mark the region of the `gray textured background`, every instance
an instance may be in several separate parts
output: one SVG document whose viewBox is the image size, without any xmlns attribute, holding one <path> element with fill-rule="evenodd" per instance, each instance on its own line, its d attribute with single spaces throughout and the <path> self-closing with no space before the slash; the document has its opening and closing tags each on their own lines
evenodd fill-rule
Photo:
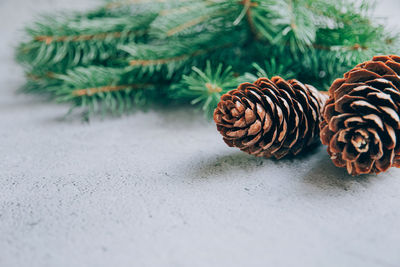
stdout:
<svg viewBox="0 0 400 267">
<path fill-rule="evenodd" d="M 393 169 L 379 176 L 348 177 L 344 170 L 335 168 L 322 147 L 303 158 L 278 161 L 255 158 L 229 148 L 223 143 L 213 124 L 204 121 L 200 114 L 185 109 L 142 112 L 116 119 L 94 120 L 89 125 L 72 118 L 66 121 L 61 119 L 69 107 L 46 102 L 34 96 L 15 95 L 15 90 L 25 82 L 22 71 L 12 60 L 13 49 L 22 34 L 18 30 L 39 12 L 65 8 L 86 8 L 98 1 L 22 1 L 0 0 L 0 263 L 1 267 L 50 266 L 266 266 L 400 266 L 400 170 Z M 400 1 L 386 1 L 378 4 L 378 13 L 393 16 L 389 23 L 396 24 L 396 13 L 400 8 Z"/>
</svg>

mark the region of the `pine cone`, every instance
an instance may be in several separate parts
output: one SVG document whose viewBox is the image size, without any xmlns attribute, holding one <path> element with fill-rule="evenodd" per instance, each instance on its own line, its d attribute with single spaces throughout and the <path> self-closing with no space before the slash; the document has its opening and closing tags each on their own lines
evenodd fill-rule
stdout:
<svg viewBox="0 0 400 267">
<path fill-rule="evenodd" d="M 323 120 L 320 125 L 321 131 L 321 140 L 323 144 L 328 145 L 328 152 L 335 165 L 341 167 L 346 167 L 349 174 L 355 175 L 371 173 L 377 173 L 385 171 L 391 166 L 400 167 L 400 161 L 400 131 L 400 120 L 399 116 L 400 102 L 400 56 L 376 56 L 371 60 L 358 65 L 350 71 L 344 74 L 344 78 L 335 80 L 329 90 L 329 98 L 323 112 Z"/>
<path fill-rule="evenodd" d="M 242 83 L 238 88 L 223 95 L 214 113 L 214 121 L 216 122 L 218 131 L 222 134 L 224 141 L 231 147 L 237 147 L 243 151 L 256 156 L 273 157 L 279 159 L 289 154 L 296 155 L 306 147 L 318 140 L 320 116 L 320 112 L 327 97 L 319 92 L 312 86 L 303 84 L 296 80 L 286 81 L 280 77 L 273 77 L 272 79 L 260 78 L 253 84 L 249 83 Z"/>
</svg>

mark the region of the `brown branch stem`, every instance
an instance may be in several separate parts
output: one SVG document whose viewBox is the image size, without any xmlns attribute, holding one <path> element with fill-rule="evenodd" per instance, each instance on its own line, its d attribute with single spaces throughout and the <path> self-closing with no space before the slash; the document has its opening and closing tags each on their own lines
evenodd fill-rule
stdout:
<svg viewBox="0 0 400 267">
<path fill-rule="evenodd" d="M 139 84 L 121 85 L 110 85 L 106 86 L 89 88 L 81 89 L 77 89 L 72 91 L 72 95 L 77 96 L 90 96 L 97 93 L 104 92 L 108 92 L 117 91 L 129 88 L 132 89 L 143 89 L 152 85 L 153 84 L 144 83 L 143 84 Z"/>
<path fill-rule="evenodd" d="M 186 29 L 196 25 L 200 23 L 205 21 L 209 16 L 208 15 L 205 15 L 201 16 L 186 22 L 176 27 L 169 30 L 166 34 L 167 36 L 171 36 Z"/>
<path fill-rule="evenodd" d="M 201 49 L 191 53 L 185 54 L 178 56 L 168 58 L 154 59 L 135 59 L 130 61 L 129 64 L 132 66 L 146 66 L 153 65 L 166 64 L 170 62 L 173 62 L 183 60 L 183 59 L 196 56 L 219 49 L 219 48 L 228 47 L 232 45 L 233 44 L 230 43 L 223 45 L 206 49 Z"/>
<path fill-rule="evenodd" d="M 134 4 L 150 4 L 155 2 L 159 3 L 163 3 L 167 1 L 165 0 L 126 0 L 124 1 L 112 2 L 108 4 L 107 4 L 105 8 L 107 9 L 120 8 L 118 7 Z M 190 0 L 188 0 L 180 0 L 180 2 L 186 2 Z"/>
<path fill-rule="evenodd" d="M 56 73 L 48 71 L 49 72 L 47 72 L 43 75 L 38 75 L 31 73 L 26 73 L 26 77 L 32 80 L 37 81 L 38 81 L 45 78 L 51 78 L 49 79 L 55 78 L 56 74 Z"/>
<path fill-rule="evenodd" d="M 246 14 L 246 19 L 250 28 L 250 30 L 252 33 L 254 37 L 255 40 L 260 39 L 260 36 L 253 21 L 251 12 L 251 8 L 254 7 L 258 6 L 258 4 L 254 2 L 251 2 L 251 0 L 241 0 L 243 1 L 238 2 L 246 7 L 247 7 Z"/>
<path fill-rule="evenodd" d="M 102 40 L 108 38 L 106 37 L 120 38 L 123 36 L 123 32 L 110 32 L 106 33 L 90 34 L 85 35 L 67 36 L 51 36 L 43 35 L 35 36 L 34 40 L 44 42 L 48 45 L 54 42 L 64 42 L 69 41 L 76 42 L 80 41 L 97 40 Z M 125 33 L 128 35 L 133 33 L 138 35 L 139 31 L 129 31 Z"/>
</svg>

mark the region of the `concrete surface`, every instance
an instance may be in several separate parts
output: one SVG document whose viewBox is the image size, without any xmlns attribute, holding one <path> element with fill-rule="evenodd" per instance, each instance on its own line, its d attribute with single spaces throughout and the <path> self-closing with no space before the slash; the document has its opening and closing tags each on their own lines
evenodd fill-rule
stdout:
<svg viewBox="0 0 400 267">
<path fill-rule="evenodd" d="M 223 143 L 213 124 L 204 121 L 200 115 L 185 109 L 142 112 L 116 119 L 96 120 L 87 125 L 76 119 L 60 120 L 69 107 L 46 102 L 39 98 L 27 95 L 15 95 L 15 91 L 24 81 L 21 70 L 12 60 L 12 46 L 16 44 L 20 35 L 18 30 L 38 12 L 58 8 L 84 8 L 96 2 L 64 1 L 22 1 L 0 0 L 0 263 L 0 267 L 129 266 L 308 266 L 400 266 L 400 170 L 393 169 L 384 174 L 353 178 L 346 175 L 345 171 L 334 167 L 322 146 L 303 158 L 278 161 L 255 158 L 229 148 Z M 383 12 L 399 9 L 399 2 L 383 0 L 378 8 Z"/>
</svg>

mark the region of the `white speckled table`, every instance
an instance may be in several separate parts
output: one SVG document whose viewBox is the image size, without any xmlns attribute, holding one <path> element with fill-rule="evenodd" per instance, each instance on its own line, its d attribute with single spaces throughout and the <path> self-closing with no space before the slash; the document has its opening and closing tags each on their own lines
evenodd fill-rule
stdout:
<svg viewBox="0 0 400 267">
<path fill-rule="evenodd" d="M 351 178 L 341 169 L 335 168 L 322 147 L 302 158 L 278 161 L 255 158 L 229 148 L 223 143 L 213 124 L 204 121 L 200 115 L 184 109 L 167 109 L 142 112 L 116 119 L 94 120 L 88 125 L 75 119 L 60 120 L 69 107 L 46 102 L 35 96 L 14 94 L 24 81 L 21 69 L 13 62 L 12 53 L 20 35 L 18 30 L 38 12 L 65 8 L 85 8 L 96 2 L 38 0 L 34 1 L 0 0 L 0 267 L 127 266 L 308 266 L 400 266 L 400 170 L 393 169 L 382 175 Z M 395 24 L 400 3 L 394 0 L 381 2 L 378 6 L 379 13 L 393 15 Z"/>
</svg>

